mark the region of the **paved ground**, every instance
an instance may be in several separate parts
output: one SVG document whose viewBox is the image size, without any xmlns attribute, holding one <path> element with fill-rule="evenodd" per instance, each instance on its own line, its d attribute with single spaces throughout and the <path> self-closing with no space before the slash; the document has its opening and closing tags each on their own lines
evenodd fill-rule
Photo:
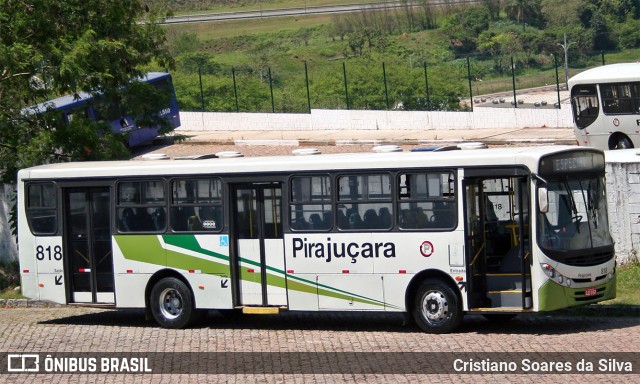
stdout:
<svg viewBox="0 0 640 384">
<path fill-rule="evenodd" d="M 435 130 L 405 130 L 383 131 L 358 130 L 314 131 L 265 131 L 261 130 L 243 131 L 187 131 L 179 129 L 175 133 L 183 139 L 174 143 L 170 140 L 166 143 L 142 148 L 135 154 L 139 156 L 148 153 L 164 153 L 171 157 L 179 156 L 207 154 L 230 150 L 240 151 L 246 156 L 258 156 L 290 154 L 292 150 L 301 147 L 314 147 L 325 153 L 370 151 L 373 146 L 378 145 L 393 144 L 401 146 L 404 150 L 424 146 L 435 146 L 457 144 L 463 142 L 483 142 L 490 146 L 512 146 L 555 145 L 559 144 L 576 145 L 572 128 L 516 128 L 512 129 Z"/>
<path fill-rule="evenodd" d="M 640 378 L 640 320 L 637 316 L 605 317 L 598 313 L 589 317 L 572 317 L 558 314 L 521 316 L 502 325 L 490 323 L 481 317 L 467 316 L 458 333 L 446 335 L 430 335 L 419 332 L 415 326 L 403 326 L 400 316 L 384 314 L 316 313 L 288 313 L 275 316 L 259 316 L 221 315 L 212 311 L 205 323 L 188 330 L 165 330 L 145 321 L 141 312 L 64 307 L 51 308 L 0 308 L 0 351 L 26 353 L 46 353 L 60 357 L 66 352 L 82 352 L 81 356 L 111 356 L 110 352 L 134 352 L 138 356 L 157 356 L 151 352 L 198 352 L 198 354 L 163 354 L 164 364 L 153 364 L 154 374 L 118 375 L 96 374 L 0 374 L 0 382 L 13 383 L 30 382 L 93 382 L 97 383 L 128 382 L 152 383 L 247 382 L 359 382 L 404 383 L 421 381 L 474 383 L 479 382 L 528 382 L 532 383 L 583 382 L 638 382 Z M 457 373 L 451 364 L 454 357 L 469 361 L 521 359 L 529 358 L 537 362 L 552 361 L 573 362 L 571 374 L 516 374 L 492 373 L 483 375 Z M 593 373 L 576 373 L 576 358 L 597 361 L 602 358 L 633 362 L 634 374 L 608 374 Z M 193 368 L 202 369 L 212 362 L 226 359 L 243 367 L 240 373 L 200 374 Z M 272 366 L 275 357 L 286 359 L 285 365 L 294 361 L 305 360 L 301 368 L 290 369 Z M 426 375 L 413 373 L 420 364 L 426 364 L 437 373 Z M 187 373 L 180 375 L 168 374 L 180 370 Z M 306 373 L 279 373 L 298 370 Z M 397 373 L 388 375 L 386 368 Z M 264 365 L 255 366 L 257 359 Z M 622 356 L 619 352 L 632 352 Z"/>
</svg>

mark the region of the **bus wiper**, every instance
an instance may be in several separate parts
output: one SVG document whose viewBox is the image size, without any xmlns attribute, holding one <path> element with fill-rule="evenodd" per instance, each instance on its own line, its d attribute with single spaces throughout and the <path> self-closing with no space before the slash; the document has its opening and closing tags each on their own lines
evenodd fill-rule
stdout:
<svg viewBox="0 0 640 384">
<path fill-rule="evenodd" d="M 564 188 L 568 195 L 570 203 L 570 208 L 572 212 L 573 218 L 575 220 L 577 233 L 580 233 L 580 222 L 582 218 L 578 213 L 577 208 L 573 194 L 568 182 L 568 179 L 565 175 L 562 179 Z"/>
</svg>

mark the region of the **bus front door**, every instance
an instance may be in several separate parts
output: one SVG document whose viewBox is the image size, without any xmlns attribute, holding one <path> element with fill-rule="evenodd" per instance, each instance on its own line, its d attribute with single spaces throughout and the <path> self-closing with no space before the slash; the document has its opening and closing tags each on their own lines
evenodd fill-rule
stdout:
<svg viewBox="0 0 640 384">
<path fill-rule="evenodd" d="M 69 283 L 68 300 L 73 303 L 100 303 L 111 304 L 115 303 L 114 288 L 113 257 L 111 244 L 110 193 L 109 187 L 94 187 L 90 188 L 73 188 L 65 190 L 65 256 L 66 279 Z"/>
<path fill-rule="evenodd" d="M 239 305 L 264 307 L 268 306 L 279 307 L 288 305 L 284 278 L 281 272 L 284 270 L 284 243 L 282 229 L 282 190 L 280 184 L 267 183 L 236 186 L 234 194 L 234 205 L 232 213 L 234 217 L 233 236 L 235 240 L 235 264 L 238 297 Z"/>
<path fill-rule="evenodd" d="M 511 175 L 500 176 L 500 170 L 492 170 L 493 176 L 478 175 L 478 170 L 472 170 L 473 175 L 465 175 L 465 221 L 467 270 L 469 299 L 469 309 L 493 312 L 512 311 L 520 311 L 532 308 L 532 296 L 530 270 L 530 221 L 528 177 L 514 174 L 514 170 L 505 171 Z"/>
</svg>

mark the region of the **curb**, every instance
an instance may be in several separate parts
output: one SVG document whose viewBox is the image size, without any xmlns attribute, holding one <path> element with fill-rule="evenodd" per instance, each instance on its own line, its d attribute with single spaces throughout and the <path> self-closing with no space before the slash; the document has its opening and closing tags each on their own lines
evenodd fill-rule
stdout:
<svg viewBox="0 0 640 384">
<path fill-rule="evenodd" d="M 26 299 L 0 299 L 0 308 L 26 308 L 30 307 L 37 308 L 59 307 L 63 306 L 63 305 L 47 301 L 36 300 Z"/>
<path fill-rule="evenodd" d="M 459 142 L 462 140 L 434 140 L 412 139 L 397 140 L 381 139 L 350 139 L 328 140 L 307 139 L 261 140 L 221 139 L 220 140 L 188 139 L 175 144 L 200 145 L 225 145 L 248 146 L 329 146 L 366 145 L 397 145 L 402 146 L 439 145 L 443 145 L 447 143 Z M 545 145 L 575 145 L 575 139 L 524 139 L 502 140 L 488 139 L 490 140 L 477 140 L 489 145 L 514 145 L 518 144 Z"/>
</svg>

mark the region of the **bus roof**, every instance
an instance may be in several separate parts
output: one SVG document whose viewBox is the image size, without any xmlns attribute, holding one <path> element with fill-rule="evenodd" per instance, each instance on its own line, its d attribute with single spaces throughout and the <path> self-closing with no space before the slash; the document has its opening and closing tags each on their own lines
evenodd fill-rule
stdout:
<svg viewBox="0 0 640 384">
<path fill-rule="evenodd" d="M 640 81 L 640 62 L 634 63 L 623 63 L 606 65 L 590 69 L 582 72 L 570 78 L 568 83 L 570 90 L 574 85 L 583 84 L 589 84 L 612 83 L 632 81 Z"/>
<path fill-rule="evenodd" d="M 356 153 L 322 155 L 225 158 L 218 158 L 202 160 L 178 160 L 75 162 L 44 165 L 21 170 L 18 176 L 20 180 L 29 180 L 126 177 L 131 176 L 185 176 L 194 175 L 253 174 L 350 170 L 405 169 L 427 167 L 494 166 L 502 166 L 506 164 L 521 165 L 533 170 L 537 169 L 539 158 L 548 154 L 576 150 L 586 150 L 575 146 L 547 146 L 543 147 L 521 147 L 430 152 Z"/>
<path fill-rule="evenodd" d="M 50 109 L 64 109 L 72 107 L 94 97 L 90 93 L 84 92 L 77 92 L 76 94 L 63 96 L 43 102 L 33 106 L 25 108 L 26 113 L 43 113 Z M 146 82 L 152 82 L 155 80 L 168 76 L 168 74 L 164 72 L 150 72 L 145 74 L 143 80 Z"/>
</svg>

